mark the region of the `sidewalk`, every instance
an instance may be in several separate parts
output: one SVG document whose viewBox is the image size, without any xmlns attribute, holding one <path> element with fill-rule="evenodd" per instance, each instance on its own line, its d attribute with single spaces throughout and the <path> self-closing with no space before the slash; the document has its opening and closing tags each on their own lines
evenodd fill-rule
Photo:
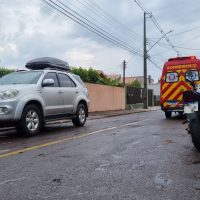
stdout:
<svg viewBox="0 0 200 200">
<path fill-rule="evenodd" d="M 153 111 L 160 110 L 160 106 L 153 106 L 155 107 L 150 107 L 147 109 L 137 108 L 129 110 L 125 110 L 109 111 L 105 111 L 93 112 L 89 113 L 89 115 L 88 119 L 90 120 L 104 118 L 108 117 L 112 117 L 121 115 L 125 115 L 130 114 L 144 112 Z"/>
</svg>

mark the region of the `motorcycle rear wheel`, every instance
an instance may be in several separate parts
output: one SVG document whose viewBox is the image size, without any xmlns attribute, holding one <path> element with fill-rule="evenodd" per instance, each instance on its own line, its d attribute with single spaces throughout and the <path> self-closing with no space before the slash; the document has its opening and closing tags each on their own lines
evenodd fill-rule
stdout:
<svg viewBox="0 0 200 200">
<path fill-rule="evenodd" d="M 189 125 L 189 134 L 191 135 L 192 141 L 192 142 L 197 150 L 200 151 L 200 124 L 199 120 L 195 119 L 191 119 L 193 120 L 190 120 Z"/>
</svg>

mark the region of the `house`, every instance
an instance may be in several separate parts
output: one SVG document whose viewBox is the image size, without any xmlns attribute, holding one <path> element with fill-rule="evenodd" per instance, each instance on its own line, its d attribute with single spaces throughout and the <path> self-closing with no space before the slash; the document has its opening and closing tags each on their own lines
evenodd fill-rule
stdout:
<svg viewBox="0 0 200 200">
<path fill-rule="evenodd" d="M 130 76 L 132 77 L 125 77 L 125 84 L 131 84 L 133 81 L 138 80 L 143 88 L 144 82 L 144 77 L 142 76 L 134 76 L 136 77 Z M 149 74 L 147 84 L 153 84 L 154 82 L 154 78 L 153 80 Z M 121 82 L 123 82 L 123 76 L 121 79 Z"/>
<path fill-rule="evenodd" d="M 159 96 L 160 96 L 160 83 L 152 83 L 154 84 L 149 84 L 148 87 L 148 89 L 152 89 L 154 94 L 154 95 Z"/>
<path fill-rule="evenodd" d="M 154 105 L 160 105 L 160 82 L 152 84 L 150 84 L 148 85 L 148 89 L 152 89 L 153 90 L 154 100 Z"/>
<path fill-rule="evenodd" d="M 106 76 L 112 80 L 121 80 L 121 75 L 119 74 L 111 74 Z"/>
<path fill-rule="evenodd" d="M 97 70 L 98 73 L 101 78 L 107 78 L 107 75 L 101 70 Z"/>
<path fill-rule="evenodd" d="M 122 78 L 121 74 L 114 74 L 106 75 L 102 70 L 98 70 L 98 72 L 100 76 L 100 77 L 105 78 L 110 78 L 112 80 L 120 80 L 121 83 L 123 83 L 123 76 Z M 130 77 L 125 77 L 125 84 L 128 85 L 132 83 L 133 81 L 138 80 L 143 88 L 144 82 L 144 77 L 142 76 L 132 76 Z M 154 84 L 154 79 L 151 78 L 151 75 L 148 76 L 147 84 L 150 85 L 150 84 Z"/>
</svg>

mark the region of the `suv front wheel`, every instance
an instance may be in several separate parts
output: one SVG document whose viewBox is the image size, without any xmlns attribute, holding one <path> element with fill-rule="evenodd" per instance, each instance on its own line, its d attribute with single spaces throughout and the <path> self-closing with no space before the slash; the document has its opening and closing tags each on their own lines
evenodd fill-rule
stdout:
<svg viewBox="0 0 200 200">
<path fill-rule="evenodd" d="M 26 136 L 31 136 L 35 135 L 39 133 L 42 127 L 43 121 L 42 115 L 40 111 L 37 106 L 31 104 L 29 105 L 28 105 L 24 108 L 21 119 L 17 125 L 16 126 L 18 133 Z"/>
<path fill-rule="evenodd" d="M 79 104 L 77 108 L 76 115 L 76 117 L 72 119 L 72 121 L 74 125 L 74 126 L 79 127 L 84 126 L 84 125 L 86 121 L 86 108 L 84 104 Z"/>
</svg>

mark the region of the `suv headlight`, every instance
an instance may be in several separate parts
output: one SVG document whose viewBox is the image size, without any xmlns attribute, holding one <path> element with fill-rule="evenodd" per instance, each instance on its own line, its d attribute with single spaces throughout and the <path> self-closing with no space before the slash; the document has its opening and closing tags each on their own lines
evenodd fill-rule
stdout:
<svg viewBox="0 0 200 200">
<path fill-rule="evenodd" d="M 4 91 L 0 92 L 0 99 L 11 99 L 15 97 L 16 97 L 19 92 L 18 90 L 7 90 L 9 91 Z"/>
</svg>

